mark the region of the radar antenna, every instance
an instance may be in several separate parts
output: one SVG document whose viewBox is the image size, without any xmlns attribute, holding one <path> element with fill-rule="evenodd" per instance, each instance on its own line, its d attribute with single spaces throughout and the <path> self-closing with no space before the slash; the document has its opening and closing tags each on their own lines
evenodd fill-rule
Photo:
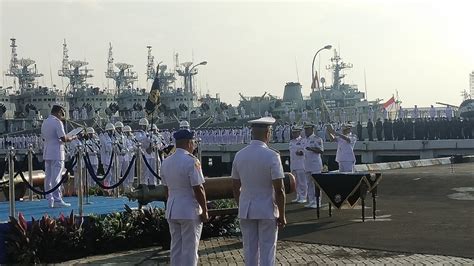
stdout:
<svg viewBox="0 0 474 266">
<path fill-rule="evenodd" d="M 58 71 L 58 75 L 69 79 L 69 88 L 74 92 L 81 88 L 88 86 L 87 79 L 93 77 L 93 75 L 88 73 L 93 70 L 86 67 L 89 63 L 85 61 L 75 60 L 69 60 L 68 51 L 66 40 L 64 40 L 63 47 L 63 53 L 62 68 Z"/>
<path fill-rule="evenodd" d="M 5 75 L 8 76 L 13 77 L 18 79 L 20 89 L 20 93 L 22 93 L 26 90 L 30 88 L 34 88 L 35 84 L 35 79 L 44 75 L 37 72 L 37 68 L 34 60 L 28 58 L 24 59 L 18 59 L 17 54 L 16 47 L 17 47 L 15 38 L 11 38 L 11 43 L 10 47 L 12 48 L 11 52 L 11 56 L 9 68 Z"/>
</svg>

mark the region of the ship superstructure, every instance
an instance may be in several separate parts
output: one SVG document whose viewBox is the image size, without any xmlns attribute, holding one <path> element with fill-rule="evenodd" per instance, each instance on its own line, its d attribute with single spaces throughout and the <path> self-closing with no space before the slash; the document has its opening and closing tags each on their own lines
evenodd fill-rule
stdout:
<svg viewBox="0 0 474 266">
<path fill-rule="evenodd" d="M 66 97 L 70 107 L 69 110 L 69 116 L 74 120 L 86 120 L 100 116 L 105 116 L 107 108 L 112 104 L 115 103 L 114 95 L 106 90 L 91 86 L 86 80 L 94 76 L 90 73 L 94 70 L 86 67 L 90 64 L 86 61 L 76 60 L 69 60 L 68 48 L 65 40 L 63 46 L 63 53 L 62 68 L 58 71 L 58 75 L 62 77 L 67 78 L 69 82 L 66 88 Z"/>
<path fill-rule="evenodd" d="M 36 118 L 41 119 L 48 116 L 50 112 L 52 104 L 57 103 L 63 104 L 68 110 L 68 105 L 64 93 L 54 85 L 52 88 L 38 86 L 36 82 L 36 78 L 44 76 L 37 71 L 36 65 L 34 60 L 27 58 L 18 59 L 16 48 L 16 39 L 12 38 L 10 47 L 12 48 L 10 64 L 6 76 L 14 77 L 18 82 L 18 86 L 14 94 L 10 97 L 10 101 L 14 103 L 16 109 L 15 114 L 15 118 Z"/>
</svg>

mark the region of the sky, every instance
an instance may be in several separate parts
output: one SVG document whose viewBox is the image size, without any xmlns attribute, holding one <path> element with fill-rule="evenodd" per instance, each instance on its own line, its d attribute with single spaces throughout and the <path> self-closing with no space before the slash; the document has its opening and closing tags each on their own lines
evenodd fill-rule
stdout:
<svg viewBox="0 0 474 266">
<path fill-rule="evenodd" d="M 474 1 L 449 0 L 362 0 L 278 1 L 180 1 L 82 0 L 48 1 L 0 0 L 0 73 L 7 71 L 10 58 L 10 38 L 16 37 L 18 57 L 35 59 L 39 71 L 45 75 L 39 79 L 39 85 L 66 87 L 67 81 L 56 75 L 61 66 L 63 40 L 67 41 L 70 59 L 87 60 L 94 76 L 89 82 L 99 87 L 114 86 L 105 77 L 109 42 L 113 47 L 115 62 L 125 62 L 133 65 L 139 76 L 138 86 L 150 88 L 146 81 L 147 45 L 152 45 L 155 61 L 174 66 L 173 54 L 178 52 L 180 63 L 208 61 L 207 65 L 198 67 L 199 73 L 194 83 L 201 93 L 220 94 L 221 100 L 234 105 L 239 103 L 239 92 L 246 96 L 258 96 L 266 92 L 282 98 L 285 83 L 299 81 L 303 87 L 303 95 L 309 96 L 310 91 L 312 58 L 318 49 L 330 43 L 338 52 L 345 62 L 353 64 L 353 68 L 345 71 L 345 83 L 356 84 L 360 90 L 367 91 L 368 100 L 382 99 L 387 100 L 397 93 L 404 107 L 425 106 L 439 102 L 458 105 L 462 102 L 461 91 L 469 89 L 469 75 L 474 69 Z M 318 54 L 315 67 L 331 84 L 332 74 L 325 69 L 335 51 L 324 50 Z M 0 83 L 7 86 L 12 85 L 12 79 L 3 77 Z"/>
</svg>

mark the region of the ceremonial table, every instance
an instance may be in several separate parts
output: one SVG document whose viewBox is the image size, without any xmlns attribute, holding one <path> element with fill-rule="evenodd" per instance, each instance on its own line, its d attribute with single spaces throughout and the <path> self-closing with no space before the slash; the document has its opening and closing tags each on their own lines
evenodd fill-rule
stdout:
<svg viewBox="0 0 474 266">
<path fill-rule="evenodd" d="M 352 207 L 360 200 L 362 205 L 362 221 L 365 221 L 365 200 L 367 192 L 372 194 L 373 210 L 373 219 L 376 219 L 376 208 L 377 188 L 382 176 L 381 173 L 356 172 L 352 173 L 347 173 L 331 172 L 329 173 L 313 174 L 312 176 L 315 183 L 320 191 L 324 192 L 329 200 L 329 216 L 332 216 L 332 205 L 339 209 L 346 203 Z M 317 216 L 319 219 L 320 213 L 319 199 L 320 195 L 317 190 L 316 196 L 317 196 Z"/>
</svg>

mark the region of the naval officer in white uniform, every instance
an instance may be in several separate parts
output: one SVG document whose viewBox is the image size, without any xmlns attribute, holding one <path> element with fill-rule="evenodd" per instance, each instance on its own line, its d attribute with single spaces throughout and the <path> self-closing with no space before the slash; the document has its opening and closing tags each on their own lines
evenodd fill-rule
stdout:
<svg viewBox="0 0 474 266">
<path fill-rule="evenodd" d="M 173 135 L 176 141 L 176 149 L 175 153 L 164 160 L 161 169 L 162 182 L 165 187 L 168 196 L 165 216 L 168 221 L 171 235 L 171 265 L 197 265 L 198 261 L 198 249 L 203 223 L 207 221 L 208 217 L 205 192 L 203 187 L 204 179 L 200 162 L 192 153 L 194 149 L 194 133 L 186 129 L 183 129 L 178 131 Z"/>
<path fill-rule="evenodd" d="M 314 182 L 311 174 L 316 174 L 321 173 L 323 167 L 322 162 L 321 156 L 324 151 L 323 142 L 322 138 L 314 134 L 314 124 L 309 123 L 304 126 L 304 131 L 306 137 L 304 141 L 304 166 L 306 178 L 307 186 L 307 196 L 308 204 L 304 206 L 307 208 L 317 208 L 318 204 L 321 206 L 321 197 L 319 197 L 319 204 L 316 200 L 316 190 Z"/>
<path fill-rule="evenodd" d="M 70 137 L 65 135 L 64 127 L 62 122 L 65 118 L 65 108 L 58 104 L 56 104 L 52 107 L 50 116 L 43 122 L 41 130 L 42 137 L 44 140 L 43 158 L 45 163 L 45 176 L 44 187 L 45 191 L 49 190 L 56 186 L 61 181 L 62 175 L 62 171 L 64 167 L 65 151 L 64 143 L 71 141 L 77 137 L 75 136 Z M 49 207 L 69 207 L 70 203 L 65 203 L 62 198 L 61 188 L 59 188 L 46 196 L 48 201 Z"/>
<path fill-rule="evenodd" d="M 355 144 L 357 140 L 357 136 L 351 132 L 352 125 L 348 124 L 342 125 L 342 134 L 337 132 L 333 129 L 331 125 L 328 125 L 327 132 L 331 141 L 336 141 L 337 143 L 336 160 L 339 165 L 339 172 L 354 172 L 354 167 L 356 160 L 353 149 Z"/>
<path fill-rule="evenodd" d="M 243 245 L 245 265 L 274 265 L 277 241 L 278 227 L 282 228 L 286 225 L 285 209 L 284 174 L 279 154 L 267 146 L 271 138 L 271 126 L 276 120 L 271 117 L 264 117 L 256 120 L 248 121 L 252 126 L 252 140 L 250 144 L 237 153 L 233 162 L 232 172 L 234 197 L 238 203 L 239 207 L 238 216 L 240 219 L 240 223 L 243 240 Z"/>
<path fill-rule="evenodd" d="M 291 202 L 306 203 L 307 191 L 307 185 L 305 173 L 304 163 L 305 159 L 304 154 L 304 139 L 300 136 L 301 132 L 301 128 L 293 127 L 291 131 L 292 137 L 289 144 L 290 160 L 290 169 L 296 180 L 296 189 L 297 197 Z"/>
</svg>

